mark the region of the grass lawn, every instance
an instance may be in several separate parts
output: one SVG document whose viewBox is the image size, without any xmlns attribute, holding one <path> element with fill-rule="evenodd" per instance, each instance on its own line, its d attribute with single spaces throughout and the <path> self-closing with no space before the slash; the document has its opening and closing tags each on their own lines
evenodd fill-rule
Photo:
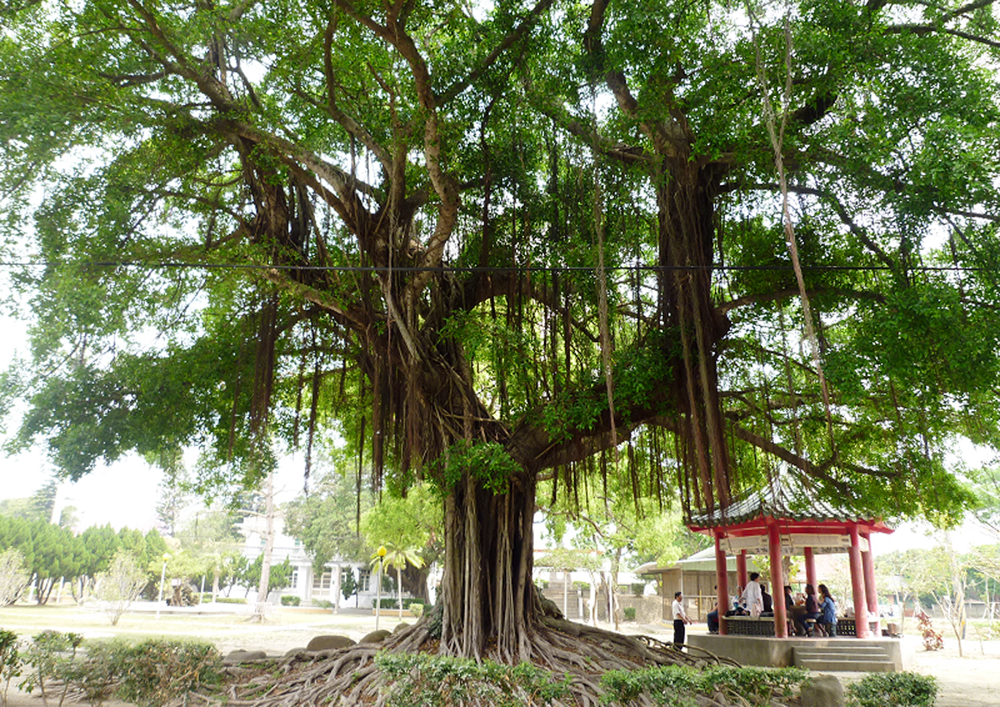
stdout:
<svg viewBox="0 0 1000 707">
<path fill-rule="evenodd" d="M 357 640 L 375 629 L 375 618 L 370 611 L 344 610 L 337 614 L 327 611 L 278 607 L 271 608 L 263 624 L 248 621 L 247 606 L 220 605 L 220 613 L 197 613 L 184 609 L 163 609 L 157 619 L 155 605 L 139 602 L 112 627 L 110 620 L 99 608 L 66 604 L 49 606 L 21 605 L 0 608 L 0 628 L 13 631 L 27 639 L 47 629 L 82 634 L 86 640 L 120 637 L 136 641 L 156 637 L 184 640 L 188 639 L 212 643 L 223 653 L 236 649 L 264 650 L 271 654 L 281 654 L 292 648 L 305 647 L 313 636 L 325 634 L 340 634 Z M 393 630 L 401 621 L 388 610 L 380 619 L 378 627 Z M 416 619 L 404 617 L 404 622 L 413 623 Z"/>
</svg>

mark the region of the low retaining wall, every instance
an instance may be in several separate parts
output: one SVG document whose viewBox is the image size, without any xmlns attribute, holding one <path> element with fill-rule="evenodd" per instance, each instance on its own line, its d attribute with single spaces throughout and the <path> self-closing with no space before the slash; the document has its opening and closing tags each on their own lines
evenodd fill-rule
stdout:
<svg viewBox="0 0 1000 707">
<path fill-rule="evenodd" d="M 794 664 L 794 648 L 821 648 L 832 644 L 840 646 L 849 645 L 859 647 L 874 645 L 882 647 L 898 671 L 907 670 L 912 661 L 912 657 L 899 639 L 813 638 L 769 638 L 753 636 L 740 636 L 694 633 L 687 635 L 686 642 L 694 647 L 706 650 L 716 655 L 734 660 L 743 665 L 753 666 L 788 667 Z"/>
</svg>

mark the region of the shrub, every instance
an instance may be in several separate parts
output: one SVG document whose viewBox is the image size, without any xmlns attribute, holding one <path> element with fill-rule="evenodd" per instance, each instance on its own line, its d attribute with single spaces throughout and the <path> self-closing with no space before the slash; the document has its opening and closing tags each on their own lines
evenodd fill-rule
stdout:
<svg viewBox="0 0 1000 707">
<path fill-rule="evenodd" d="M 590 583 L 585 581 L 573 581 L 571 586 L 578 591 L 585 592 L 589 591 L 590 587 Z"/>
<path fill-rule="evenodd" d="M 376 657 L 375 664 L 385 677 L 384 693 L 387 707 L 407 707 L 414 705 L 433 707 L 475 703 L 490 704 L 496 707 L 522 707 L 527 704 L 543 706 L 569 694 L 569 676 L 559 680 L 552 673 L 528 663 L 511 666 L 487 661 L 477 662 L 473 660 L 423 654 L 390 654 L 382 652 Z"/>
<path fill-rule="evenodd" d="M 203 685 L 217 684 L 220 680 L 221 656 L 215 647 L 207 644 L 162 640 L 152 640 L 133 645 L 112 641 L 107 653 L 107 661 L 115 667 L 119 680 L 115 695 L 125 701 L 134 703 L 140 707 L 159 707 Z"/>
<path fill-rule="evenodd" d="M 75 633 L 63 633 L 52 630 L 47 630 L 33 637 L 32 642 L 24 654 L 24 663 L 34 669 L 18 687 L 31 694 L 37 686 L 42 697 L 43 703 L 48 704 L 48 690 L 55 681 L 63 684 L 61 703 L 69 689 L 70 684 L 69 680 L 77 650 L 83 641 L 83 636 Z"/>
<path fill-rule="evenodd" d="M 933 677 L 907 672 L 900 673 L 870 673 L 861 680 L 848 686 L 848 703 L 853 707 L 932 707 L 935 702 L 938 690 L 937 680 Z"/>
<path fill-rule="evenodd" d="M 637 611 L 636 607 L 624 607 L 623 610 L 624 621 L 635 621 L 637 616 Z"/>
<path fill-rule="evenodd" d="M 282 606 L 300 606 L 301 602 L 301 597 L 294 595 L 283 595 L 280 599 Z"/>
<path fill-rule="evenodd" d="M 246 598 L 228 597 L 217 597 L 216 603 L 239 604 L 246 604 L 247 602 Z"/>
<path fill-rule="evenodd" d="M 770 705 L 775 697 L 789 695 L 793 688 L 805 680 L 807 671 L 797 668 L 740 668 L 717 666 L 701 671 L 685 666 L 665 666 L 631 671 L 616 670 L 607 672 L 600 681 L 605 693 L 603 701 L 610 704 L 630 704 L 644 694 L 655 703 L 672 707 L 693 707 L 698 704 L 698 695 L 710 697 L 718 693 L 731 697 L 736 702 L 754 705 Z"/>
<path fill-rule="evenodd" d="M 0 629 L 0 705 L 7 706 L 7 696 L 11 680 L 20 676 L 23 668 L 23 662 L 18 650 L 19 640 L 16 633 Z"/>
<path fill-rule="evenodd" d="M 124 550 L 119 550 L 112 559 L 109 569 L 99 576 L 95 596 L 100 602 L 112 625 L 116 625 L 133 601 L 137 599 L 146 583 L 146 574 L 135 557 Z"/>
<path fill-rule="evenodd" d="M 634 596 L 641 597 L 645 594 L 646 583 L 633 583 L 629 585 L 631 591 Z"/>
<path fill-rule="evenodd" d="M 423 615 L 424 611 L 424 604 L 417 602 L 413 602 L 415 603 L 410 604 L 409 609 L 411 613 L 414 617 L 419 618 Z"/>
</svg>

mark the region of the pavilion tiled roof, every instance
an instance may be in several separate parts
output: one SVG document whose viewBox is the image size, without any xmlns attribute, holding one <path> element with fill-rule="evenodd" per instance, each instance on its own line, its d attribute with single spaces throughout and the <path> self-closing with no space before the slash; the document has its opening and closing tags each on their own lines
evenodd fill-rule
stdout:
<svg viewBox="0 0 1000 707">
<path fill-rule="evenodd" d="M 750 492 L 727 507 L 691 516 L 688 522 L 688 526 L 704 528 L 735 525 L 759 518 L 771 517 L 778 519 L 801 521 L 832 521 L 847 522 L 861 520 L 872 520 L 859 513 L 849 504 L 836 505 L 816 498 L 796 480 L 785 473 L 772 479 L 766 487 Z"/>
</svg>

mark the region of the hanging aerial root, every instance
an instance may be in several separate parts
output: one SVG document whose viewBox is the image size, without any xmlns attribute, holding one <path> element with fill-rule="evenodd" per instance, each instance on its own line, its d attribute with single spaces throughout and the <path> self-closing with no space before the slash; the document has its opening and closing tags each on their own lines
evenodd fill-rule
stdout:
<svg viewBox="0 0 1000 707">
<path fill-rule="evenodd" d="M 300 651 L 277 660 L 256 661 L 225 668 L 226 686 L 219 691 L 194 693 L 173 705 L 198 704 L 207 707 L 343 707 L 361 705 L 385 706 L 390 699 L 385 676 L 375 663 L 378 652 L 443 654 L 440 640 L 430 636 L 428 622 L 422 621 L 416 625 L 396 633 L 380 644 L 365 643 L 338 650 L 315 652 Z M 672 645 L 647 636 L 630 636 L 559 619 L 546 618 L 531 625 L 526 636 L 526 654 L 532 663 L 553 673 L 556 680 L 567 678 L 569 695 L 554 703 L 557 707 L 597 707 L 602 701 L 601 677 L 610 670 L 634 670 L 667 665 L 683 665 L 699 669 L 731 662 L 690 646 L 683 652 Z M 717 696 L 716 700 L 700 697 L 696 701 L 704 707 L 730 707 Z M 646 707 L 655 704 L 643 695 L 631 704 Z M 495 650 L 487 650 L 484 658 L 500 662 Z M 471 707 L 480 703 L 464 702 Z M 397 697 L 393 704 L 402 704 Z"/>
</svg>

